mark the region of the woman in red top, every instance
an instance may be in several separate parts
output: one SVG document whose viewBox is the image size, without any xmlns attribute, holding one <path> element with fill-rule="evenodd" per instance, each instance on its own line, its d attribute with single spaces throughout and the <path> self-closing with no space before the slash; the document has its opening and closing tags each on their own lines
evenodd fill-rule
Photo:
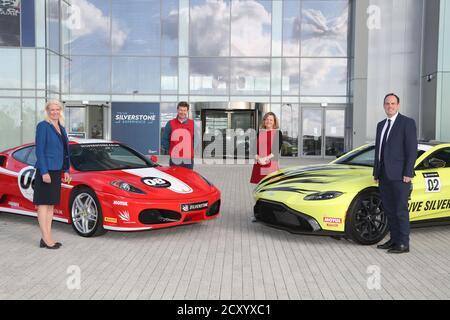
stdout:
<svg viewBox="0 0 450 320">
<path fill-rule="evenodd" d="M 282 135 L 279 129 L 279 123 L 277 117 L 273 112 L 268 112 L 263 118 L 261 129 L 257 138 L 257 153 L 255 157 L 255 163 L 253 167 L 250 183 L 254 184 L 258 184 L 263 178 L 271 173 L 279 170 L 278 159 L 278 155 L 281 149 L 282 141 Z"/>
</svg>

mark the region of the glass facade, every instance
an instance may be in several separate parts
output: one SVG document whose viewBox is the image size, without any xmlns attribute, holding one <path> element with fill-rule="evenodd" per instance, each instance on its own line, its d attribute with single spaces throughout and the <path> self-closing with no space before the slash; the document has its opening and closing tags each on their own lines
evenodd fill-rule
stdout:
<svg viewBox="0 0 450 320">
<path fill-rule="evenodd" d="M 1 132 L 20 132 L 14 139 L 0 140 L 0 149 L 14 145 L 31 141 L 34 137 L 23 126 L 33 127 L 41 118 L 45 99 L 54 97 L 74 105 L 87 101 L 91 104 L 107 104 L 117 102 L 155 102 L 160 104 L 161 129 L 175 112 L 177 101 L 186 100 L 196 106 L 191 110 L 194 118 L 201 122 L 203 105 L 215 104 L 225 110 L 235 103 L 245 103 L 251 105 L 265 105 L 262 109 L 252 109 L 256 115 L 255 128 L 265 112 L 272 110 L 279 116 L 284 139 L 283 155 L 288 157 L 311 156 L 331 156 L 344 150 L 344 139 L 350 138 L 335 127 L 345 127 L 346 113 L 351 99 L 348 88 L 349 78 L 350 0 L 287 0 L 283 1 L 253 0 L 35 0 L 31 9 L 29 1 L 21 1 L 28 18 L 34 9 L 34 24 L 22 23 L 25 43 L 11 47 L 0 44 L 0 96 L 3 100 L 1 110 L 15 118 L 0 128 Z M 105 124 L 105 138 L 110 138 L 110 126 Z M 110 122 L 110 108 L 106 108 L 105 121 Z M 311 134 L 310 128 L 321 129 Z M 333 142 L 338 135 L 339 143 Z"/>
<path fill-rule="evenodd" d="M 440 4 L 439 35 L 439 46 L 437 78 L 437 119 L 439 119 L 436 130 L 436 138 L 442 141 L 450 141 L 450 131 L 448 128 L 448 124 L 450 120 L 450 93 L 448 89 L 450 86 L 450 40 L 448 35 L 450 34 L 450 3 L 443 1 Z"/>
</svg>

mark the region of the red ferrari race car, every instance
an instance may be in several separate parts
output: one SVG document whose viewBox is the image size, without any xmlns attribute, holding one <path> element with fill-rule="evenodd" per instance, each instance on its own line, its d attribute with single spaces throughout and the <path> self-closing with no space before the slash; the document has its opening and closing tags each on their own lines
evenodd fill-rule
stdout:
<svg viewBox="0 0 450 320">
<path fill-rule="evenodd" d="M 103 234 L 106 230 L 123 231 L 136 231 L 169 227 L 213 219 L 219 215 L 220 205 L 220 191 L 204 177 L 192 170 L 176 167 L 163 167 L 132 149 L 120 143 L 101 140 L 83 140 L 71 139 L 69 144 L 71 164 L 70 173 L 72 177 L 71 183 L 62 185 L 60 206 L 55 206 L 54 220 L 69 223 L 80 236 L 87 237 Z M 35 171 L 34 166 L 36 160 L 34 144 L 28 144 L 0 152 L 0 211 L 37 217 L 36 207 L 32 204 Z"/>
</svg>

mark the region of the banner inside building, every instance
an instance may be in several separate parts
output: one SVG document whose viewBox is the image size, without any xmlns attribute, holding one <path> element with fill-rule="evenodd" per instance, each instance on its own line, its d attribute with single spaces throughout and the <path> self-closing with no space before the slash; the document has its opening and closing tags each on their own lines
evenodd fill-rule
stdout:
<svg viewBox="0 0 450 320">
<path fill-rule="evenodd" d="M 160 107 L 158 103 L 126 103 L 112 102 L 112 119 L 111 134 L 112 140 L 118 141 L 130 146 L 145 155 L 159 154 L 160 136 Z"/>
<path fill-rule="evenodd" d="M 0 0 L 0 46 L 20 46 L 20 0 Z"/>
</svg>

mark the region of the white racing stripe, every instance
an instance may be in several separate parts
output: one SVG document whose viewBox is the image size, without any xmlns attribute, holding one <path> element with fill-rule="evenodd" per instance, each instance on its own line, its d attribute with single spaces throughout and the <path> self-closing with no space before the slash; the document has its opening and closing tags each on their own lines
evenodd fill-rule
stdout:
<svg viewBox="0 0 450 320">
<path fill-rule="evenodd" d="M 4 173 L 3 174 L 15 177 L 19 176 L 19 173 L 5 169 L 5 168 L 0 167 L 0 173 Z M 62 184 L 61 186 L 64 188 L 70 189 L 74 188 L 74 186 L 63 183 Z"/>
<path fill-rule="evenodd" d="M 185 194 L 191 193 L 193 192 L 192 188 L 180 180 L 171 175 L 165 173 L 155 168 L 144 168 L 140 169 L 121 170 L 124 172 L 143 178 L 153 177 L 156 178 L 160 178 L 170 182 L 171 186 L 168 189 L 176 193 Z"/>
<path fill-rule="evenodd" d="M 16 172 L 8 170 L 4 168 L 0 167 L 0 173 L 2 173 L 6 175 L 17 177 L 19 174 Z"/>
</svg>

